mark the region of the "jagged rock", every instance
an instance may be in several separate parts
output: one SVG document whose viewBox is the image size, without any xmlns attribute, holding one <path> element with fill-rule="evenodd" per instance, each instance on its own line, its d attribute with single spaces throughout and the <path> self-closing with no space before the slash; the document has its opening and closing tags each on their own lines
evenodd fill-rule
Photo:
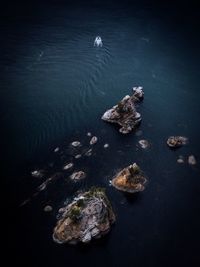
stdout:
<svg viewBox="0 0 200 267">
<path fill-rule="evenodd" d="M 82 144 L 78 141 L 74 141 L 70 144 L 74 147 L 77 147 L 81 145 Z"/>
<path fill-rule="evenodd" d="M 181 146 L 187 144 L 188 140 L 189 139 L 183 136 L 170 136 L 167 140 L 167 145 L 172 148 L 176 148 Z"/>
<path fill-rule="evenodd" d="M 143 99 L 144 98 L 144 94 L 143 87 L 139 86 L 140 87 L 133 87 L 133 94 L 138 100 L 139 101 Z"/>
<path fill-rule="evenodd" d="M 110 229 L 115 220 L 115 216 L 112 209 L 111 205 L 103 189 L 99 188 L 92 188 L 87 192 L 79 194 L 72 202 L 62 209 L 62 214 L 55 227 L 53 233 L 53 240 L 60 244 L 64 243 L 75 244 L 79 242 L 87 243 L 91 241 L 92 238 L 97 238 L 107 233 Z"/>
<path fill-rule="evenodd" d="M 188 163 L 191 165 L 196 165 L 197 162 L 195 156 L 194 155 L 190 155 L 188 158 Z"/>
<path fill-rule="evenodd" d="M 70 175 L 70 179 L 76 181 L 80 180 L 85 178 L 86 176 L 85 172 L 81 171 L 77 171 L 79 172 L 75 172 Z"/>
<path fill-rule="evenodd" d="M 56 147 L 54 150 L 55 153 L 59 151 L 59 147 Z"/>
<path fill-rule="evenodd" d="M 96 136 L 93 136 L 90 141 L 90 145 L 93 145 L 97 143 L 98 139 Z"/>
<path fill-rule="evenodd" d="M 138 100 L 138 98 L 133 94 L 132 96 L 126 95 L 118 104 L 114 106 L 110 109 L 105 112 L 102 117 L 102 120 L 112 123 L 116 123 L 120 125 L 121 127 L 119 130 L 121 133 L 126 134 L 130 132 L 136 128 L 139 124 L 141 121 L 141 114 L 136 111 L 135 104 Z"/>
<path fill-rule="evenodd" d="M 139 167 L 135 162 L 134 164 L 129 166 L 125 168 L 117 174 L 111 182 L 113 186 L 119 190 L 131 193 L 142 191 L 145 189 L 145 184 L 147 183 L 147 179 Z"/>
<path fill-rule="evenodd" d="M 138 142 L 141 147 L 141 148 L 145 149 L 149 147 L 150 145 L 148 141 L 143 139 L 144 140 L 139 140 Z"/>
<path fill-rule="evenodd" d="M 67 170 L 73 167 L 73 163 L 70 163 L 66 164 L 63 168 L 63 170 Z"/>
<path fill-rule="evenodd" d="M 105 145 L 104 143 L 104 148 L 108 148 L 109 146 L 110 145 L 106 143 Z"/>
<path fill-rule="evenodd" d="M 53 210 L 52 206 L 48 205 L 44 207 L 44 211 L 47 212 L 51 212 Z"/>
</svg>

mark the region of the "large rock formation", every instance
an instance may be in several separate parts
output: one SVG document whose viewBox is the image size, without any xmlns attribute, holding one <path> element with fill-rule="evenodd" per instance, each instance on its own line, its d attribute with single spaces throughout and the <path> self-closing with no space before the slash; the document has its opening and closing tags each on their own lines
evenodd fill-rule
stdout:
<svg viewBox="0 0 200 267">
<path fill-rule="evenodd" d="M 55 228 L 54 229 L 53 238 L 55 242 L 60 243 L 66 243 L 75 244 L 79 242 L 87 243 L 93 238 L 98 238 L 103 235 L 107 233 L 110 229 L 111 225 L 115 220 L 115 216 L 112 209 L 111 205 L 108 199 L 105 194 L 104 189 L 100 188 L 93 188 L 87 192 L 78 195 L 70 204 L 65 207 L 61 209 L 62 214 L 60 219 L 59 219 Z"/>
<path fill-rule="evenodd" d="M 141 121 L 141 117 L 140 113 L 137 112 L 135 107 L 135 103 L 142 100 L 144 94 L 142 90 L 142 87 L 134 87 L 133 90 L 133 95 L 131 96 L 128 95 L 123 98 L 118 104 L 114 106 L 110 109 L 105 112 L 102 117 L 102 120 L 113 123 L 118 123 L 121 127 L 119 130 L 121 133 L 126 134 L 130 132 L 136 128 L 139 124 Z"/>
<path fill-rule="evenodd" d="M 111 182 L 112 185 L 119 190 L 131 193 L 142 191 L 145 189 L 145 184 L 147 183 L 147 179 L 139 167 L 135 162 L 134 164 L 127 167 L 120 171 Z"/>
</svg>

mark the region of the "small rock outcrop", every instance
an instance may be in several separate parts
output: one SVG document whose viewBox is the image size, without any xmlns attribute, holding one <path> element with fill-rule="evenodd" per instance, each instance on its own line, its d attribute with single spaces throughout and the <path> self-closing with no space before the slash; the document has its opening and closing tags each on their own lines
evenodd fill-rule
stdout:
<svg viewBox="0 0 200 267">
<path fill-rule="evenodd" d="M 192 165 L 196 165 L 197 163 L 197 161 L 194 155 L 190 155 L 188 158 L 188 164 Z"/>
<path fill-rule="evenodd" d="M 97 143 L 98 139 L 96 136 L 93 136 L 90 141 L 90 145 L 93 145 Z"/>
<path fill-rule="evenodd" d="M 36 171 L 32 171 L 31 174 L 32 176 L 38 178 L 42 178 L 44 175 L 44 171 L 42 170 L 34 170 Z"/>
<path fill-rule="evenodd" d="M 70 163 L 66 164 L 63 168 L 63 170 L 67 170 L 73 167 L 73 163 Z"/>
<path fill-rule="evenodd" d="M 140 87 L 133 87 L 133 92 L 134 96 L 138 99 L 138 101 L 142 100 L 144 98 L 144 94 L 143 87 L 139 86 Z"/>
<path fill-rule="evenodd" d="M 70 175 L 70 179 L 76 181 L 80 180 L 85 178 L 86 176 L 85 172 L 81 171 L 77 171 L 79 172 L 75 172 Z"/>
<path fill-rule="evenodd" d="M 188 138 L 183 136 L 170 136 L 167 140 L 167 145 L 172 148 L 177 148 L 181 146 L 186 145 L 188 141 Z"/>
<path fill-rule="evenodd" d="M 81 145 L 82 144 L 78 141 L 74 141 L 70 144 L 74 147 L 77 147 Z"/>
<path fill-rule="evenodd" d="M 47 212 L 51 212 L 53 210 L 52 206 L 48 205 L 44 207 L 44 211 Z"/>
<path fill-rule="evenodd" d="M 135 163 L 131 165 L 123 169 L 123 170 L 119 172 L 111 182 L 112 185 L 119 190 L 130 193 L 134 193 L 142 191 L 145 189 L 145 186 L 147 182 L 147 179 L 139 167 L 136 163 Z"/>
<path fill-rule="evenodd" d="M 183 164 L 184 162 L 184 157 L 181 155 L 180 155 L 177 160 L 177 163 Z"/>
<path fill-rule="evenodd" d="M 86 243 L 90 242 L 92 238 L 98 238 L 105 234 L 110 230 L 111 226 L 115 221 L 115 215 L 113 211 L 110 203 L 105 193 L 104 189 L 100 188 L 92 188 L 87 192 L 79 194 L 72 202 L 62 209 L 62 215 L 58 221 L 53 233 L 53 240 L 61 245 L 63 243 L 76 244 L 79 242 Z"/>
<path fill-rule="evenodd" d="M 150 144 L 147 140 L 143 139 L 141 140 L 138 141 L 138 142 L 141 148 L 146 149 L 150 147 Z"/>
<path fill-rule="evenodd" d="M 123 134 L 126 134 L 130 132 L 136 128 L 139 124 L 141 121 L 141 115 L 136 110 L 135 103 L 141 100 L 144 97 L 140 97 L 142 93 L 141 94 L 142 89 L 139 89 L 140 93 L 135 89 L 134 93 L 132 96 L 126 95 L 118 104 L 114 106 L 110 109 L 105 112 L 102 117 L 102 120 L 112 123 L 116 123 L 120 125 L 122 127 L 118 130 Z"/>
</svg>

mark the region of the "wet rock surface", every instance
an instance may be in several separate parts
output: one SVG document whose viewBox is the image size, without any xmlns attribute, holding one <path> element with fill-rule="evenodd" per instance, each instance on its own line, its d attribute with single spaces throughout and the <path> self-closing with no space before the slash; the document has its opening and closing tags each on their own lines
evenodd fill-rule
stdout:
<svg viewBox="0 0 200 267">
<path fill-rule="evenodd" d="M 141 120 L 141 115 L 136 110 L 135 103 L 141 100 L 144 97 L 139 97 L 139 92 L 134 91 L 134 93 L 132 96 L 126 95 L 118 104 L 114 106 L 110 109 L 105 112 L 102 117 L 102 120 L 112 123 L 116 123 L 122 127 L 118 130 L 123 134 L 126 134 L 131 132 L 133 130 L 140 124 Z"/>
<path fill-rule="evenodd" d="M 170 136 L 167 140 L 167 145 L 172 148 L 177 148 L 187 144 L 188 142 L 188 138 L 183 136 Z"/>
<path fill-rule="evenodd" d="M 86 177 L 86 173 L 82 171 L 77 171 L 79 172 L 75 172 L 70 175 L 70 179 L 76 181 L 83 179 Z"/>
<path fill-rule="evenodd" d="M 128 166 L 118 173 L 111 182 L 112 185 L 117 189 L 125 192 L 134 193 L 142 191 L 145 189 L 145 186 L 147 182 L 147 179 L 139 167 L 136 163 L 133 164 Z"/>
<path fill-rule="evenodd" d="M 143 139 L 141 140 L 138 141 L 138 142 L 140 146 L 142 149 L 146 149 L 150 147 L 150 144 L 147 140 Z"/>
<path fill-rule="evenodd" d="M 190 155 L 188 158 L 188 164 L 192 165 L 196 165 L 197 163 L 197 161 L 194 155 Z"/>
<path fill-rule="evenodd" d="M 93 136 L 90 141 L 90 145 L 93 145 L 97 143 L 98 139 L 96 136 Z"/>
<path fill-rule="evenodd" d="M 82 144 L 78 141 L 74 141 L 70 144 L 74 147 L 77 147 L 81 145 Z"/>
<path fill-rule="evenodd" d="M 101 188 L 93 188 L 88 191 L 84 193 L 79 194 L 72 202 L 65 207 L 59 210 L 63 212 L 54 229 L 53 234 L 53 240 L 61 245 L 63 243 L 76 244 L 79 242 L 86 243 L 90 242 L 92 238 L 98 238 L 107 233 L 110 229 L 115 220 L 115 216 L 112 209 L 111 205 L 106 195 L 104 190 Z"/>
<path fill-rule="evenodd" d="M 73 167 L 73 163 L 70 163 L 66 164 L 63 168 L 63 170 L 67 170 Z"/>
</svg>

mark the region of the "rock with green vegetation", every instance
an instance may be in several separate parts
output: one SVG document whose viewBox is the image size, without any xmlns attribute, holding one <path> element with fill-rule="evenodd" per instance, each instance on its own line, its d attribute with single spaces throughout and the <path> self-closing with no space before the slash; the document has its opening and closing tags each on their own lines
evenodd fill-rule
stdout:
<svg viewBox="0 0 200 267">
<path fill-rule="evenodd" d="M 121 126 L 119 130 L 122 134 L 126 134 L 130 132 L 135 129 L 140 124 L 141 120 L 141 115 L 136 110 L 135 103 L 142 100 L 142 97 L 139 98 L 135 96 L 135 91 L 132 96 L 126 95 L 118 104 L 114 106 L 110 109 L 105 112 L 102 117 L 102 120 L 112 123 L 115 123 Z"/>
<path fill-rule="evenodd" d="M 135 163 L 125 168 L 118 173 L 117 174 L 111 182 L 112 185 L 119 190 L 122 191 L 130 193 L 134 193 L 139 192 L 144 190 L 147 182 L 147 179 L 143 172 L 141 170 L 139 166 Z"/>
<path fill-rule="evenodd" d="M 110 203 L 107 197 L 103 188 L 97 188 L 93 187 L 88 191 L 80 194 L 69 204 L 65 207 L 60 210 L 62 210 L 62 214 L 55 227 L 53 233 L 53 240 L 61 245 L 63 243 L 76 244 L 79 242 L 86 243 L 90 242 L 92 238 L 98 238 L 105 234 L 109 232 L 111 226 L 115 221 L 115 215 L 113 211 Z"/>
</svg>

